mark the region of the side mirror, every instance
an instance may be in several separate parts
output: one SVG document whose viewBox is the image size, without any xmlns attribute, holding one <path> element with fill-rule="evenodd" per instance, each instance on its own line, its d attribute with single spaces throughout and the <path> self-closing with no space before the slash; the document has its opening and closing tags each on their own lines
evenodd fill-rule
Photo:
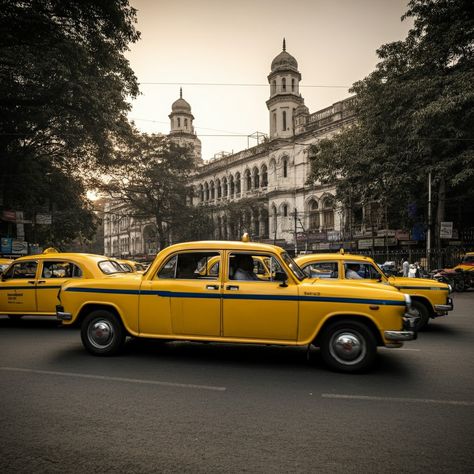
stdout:
<svg viewBox="0 0 474 474">
<path fill-rule="evenodd" d="M 287 276 L 285 272 L 276 272 L 274 277 L 274 281 L 278 281 L 281 282 L 280 286 L 283 287 L 287 287 Z"/>
</svg>

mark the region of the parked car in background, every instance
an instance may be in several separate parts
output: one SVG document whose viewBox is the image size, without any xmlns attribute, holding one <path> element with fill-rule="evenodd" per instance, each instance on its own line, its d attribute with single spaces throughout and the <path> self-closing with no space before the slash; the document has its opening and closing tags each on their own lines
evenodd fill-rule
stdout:
<svg viewBox="0 0 474 474">
<path fill-rule="evenodd" d="M 148 265 L 137 262 L 132 260 L 128 260 L 120 259 L 116 261 L 121 265 L 125 272 L 129 272 L 134 273 L 136 272 L 141 273 L 145 272 L 148 266 Z"/>
<path fill-rule="evenodd" d="M 65 326 L 80 325 L 83 345 L 92 355 L 103 356 L 117 354 L 122 348 L 127 336 L 159 339 L 296 346 L 320 346 L 322 359 L 333 369 L 348 372 L 355 372 L 369 368 L 375 360 L 377 346 L 400 347 L 404 341 L 415 339 L 417 334 L 411 329 L 413 318 L 407 313 L 412 299 L 389 286 L 373 285 L 360 286 L 348 281 L 308 278 L 284 250 L 276 246 L 249 242 L 205 241 L 172 245 L 159 253 L 144 275 L 127 274 L 121 279 L 71 280 L 63 284 L 59 295 L 60 303 L 57 308 L 57 317 Z M 263 258 L 269 271 L 266 278 L 260 278 L 253 272 L 254 262 Z M 216 270 L 209 262 L 217 257 L 219 264 Z"/>
<path fill-rule="evenodd" d="M 25 256 L 17 259 L 2 273 L 0 284 L 0 313 L 12 317 L 20 317 L 24 315 L 36 315 L 55 316 L 57 302 L 57 294 L 62 284 L 70 280 L 78 281 L 91 280 L 95 278 L 102 278 L 125 274 L 124 270 L 114 261 L 103 256 L 77 253 L 61 253 L 50 250 L 42 254 Z"/>
<path fill-rule="evenodd" d="M 386 286 L 390 285 L 404 293 L 410 295 L 412 300 L 412 313 L 417 316 L 416 330 L 421 330 L 426 327 L 430 319 L 447 315 L 453 308 L 453 302 L 449 295 L 451 291 L 450 285 L 430 279 L 387 276 L 376 263 L 369 257 L 341 252 L 339 253 L 311 254 L 299 256 L 294 260 L 309 277 L 343 280 L 348 281 L 347 274 L 351 267 L 358 267 L 356 279 L 350 279 L 355 284 L 364 285 L 368 282 Z"/>
</svg>

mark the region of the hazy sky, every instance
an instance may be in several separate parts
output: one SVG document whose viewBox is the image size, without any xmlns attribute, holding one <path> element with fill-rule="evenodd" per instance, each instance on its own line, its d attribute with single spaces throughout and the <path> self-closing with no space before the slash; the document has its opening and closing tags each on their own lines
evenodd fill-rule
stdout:
<svg viewBox="0 0 474 474">
<path fill-rule="evenodd" d="M 287 51 L 296 58 L 302 76 L 300 91 L 311 113 L 349 96 L 348 87 L 371 72 L 377 63 L 376 49 L 382 44 L 405 38 L 410 25 L 408 21 L 401 22 L 400 18 L 406 10 L 407 0 L 152 0 L 129 0 L 138 11 L 137 29 L 141 32 L 141 40 L 133 46 L 127 56 L 140 84 L 141 95 L 134 103 L 130 116 L 141 131 L 168 133 L 170 129 L 168 116 L 173 102 L 179 97 L 179 87 L 183 86 L 183 97 L 191 104 L 195 129 L 202 142 L 202 157 L 206 160 L 221 151 L 236 152 L 256 144 L 254 140 L 245 137 L 257 131 L 269 133 L 268 111 L 265 102 L 269 97 L 268 76 L 272 59 L 282 51 L 282 38 L 286 38 Z M 192 85 L 188 83 L 205 83 L 211 85 Z M 244 135 L 235 138 L 227 135 Z"/>
</svg>

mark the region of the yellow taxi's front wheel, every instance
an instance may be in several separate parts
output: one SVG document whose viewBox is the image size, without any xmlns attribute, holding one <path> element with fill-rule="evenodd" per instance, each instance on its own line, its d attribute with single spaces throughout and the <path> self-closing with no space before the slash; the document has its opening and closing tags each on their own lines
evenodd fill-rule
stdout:
<svg viewBox="0 0 474 474">
<path fill-rule="evenodd" d="M 81 327 L 81 338 L 84 346 L 91 354 L 99 356 L 108 356 L 116 354 L 121 350 L 125 342 L 125 331 L 119 319 L 112 313 L 106 310 L 95 310 L 86 316 L 83 321 Z"/>
<path fill-rule="evenodd" d="M 375 337 L 371 330 L 363 323 L 353 320 L 341 320 L 329 325 L 324 331 L 320 343 L 321 355 L 326 364 L 333 370 L 344 372 L 359 372 L 369 369 L 373 364 L 375 359 L 377 346 Z"/>
</svg>

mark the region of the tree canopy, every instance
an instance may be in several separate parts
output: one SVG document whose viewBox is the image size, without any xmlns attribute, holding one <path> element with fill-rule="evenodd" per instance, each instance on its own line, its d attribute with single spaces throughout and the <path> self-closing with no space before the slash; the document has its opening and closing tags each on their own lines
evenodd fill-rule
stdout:
<svg viewBox="0 0 474 474">
<path fill-rule="evenodd" d="M 377 52 L 380 60 L 374 72 L 364 79 L 354 84 L 351 91 L 356 93 L 355 100 L 357 123 L 330 140 L 322 140 L 310 151 L 312 167 L 310 181 L 335 185 L 338 199 L 348 208 L 355 203 L 379 202 L 388 205 L 395 214 L 398 225 L 410 223 L 410 219 L 420 219 L 424 216 L 409 215 L 414 203 L 419 203 L 418 208 L 425 208 L 428 172 L 432 173 L 434 187 L 438 201 L 438 220 L 443 218 L 444 192 L 446 188 L 448 201 L 454 203 L 474 197 L 472 182 L 474 170 L 474 12 L 471 0 L 411 0 L 403 19 L 412 19 L 413 25 L 405 40 L 382 45 Z"/>
<path fill-rule="evenodd" d="M 131 131 L 126 115 L 130 107 L 129 100 L 138 94 L 137 81 L 124 55 L 130 43 L 137 41 L 139 34 L 135 29 L 136 13 L 125 0 L 0 0 L 0 132 L 0 151 L 2 172 L 0 179 L 0 201 L 6 209 L 22 210 L 28 213 L 51 211 L 65 205 L 64 196 L 54 190 L 67 188 L 70 198 L 67 202 L 71 215 L 75 212 L 84 216 L 82 222 L 70 220 L 72 234 L 93 224 L 93 216 L 85 195 L 84 177 L 88 170 L 105 169 L 113 163 L 115 148 Z"/>
</svg>

